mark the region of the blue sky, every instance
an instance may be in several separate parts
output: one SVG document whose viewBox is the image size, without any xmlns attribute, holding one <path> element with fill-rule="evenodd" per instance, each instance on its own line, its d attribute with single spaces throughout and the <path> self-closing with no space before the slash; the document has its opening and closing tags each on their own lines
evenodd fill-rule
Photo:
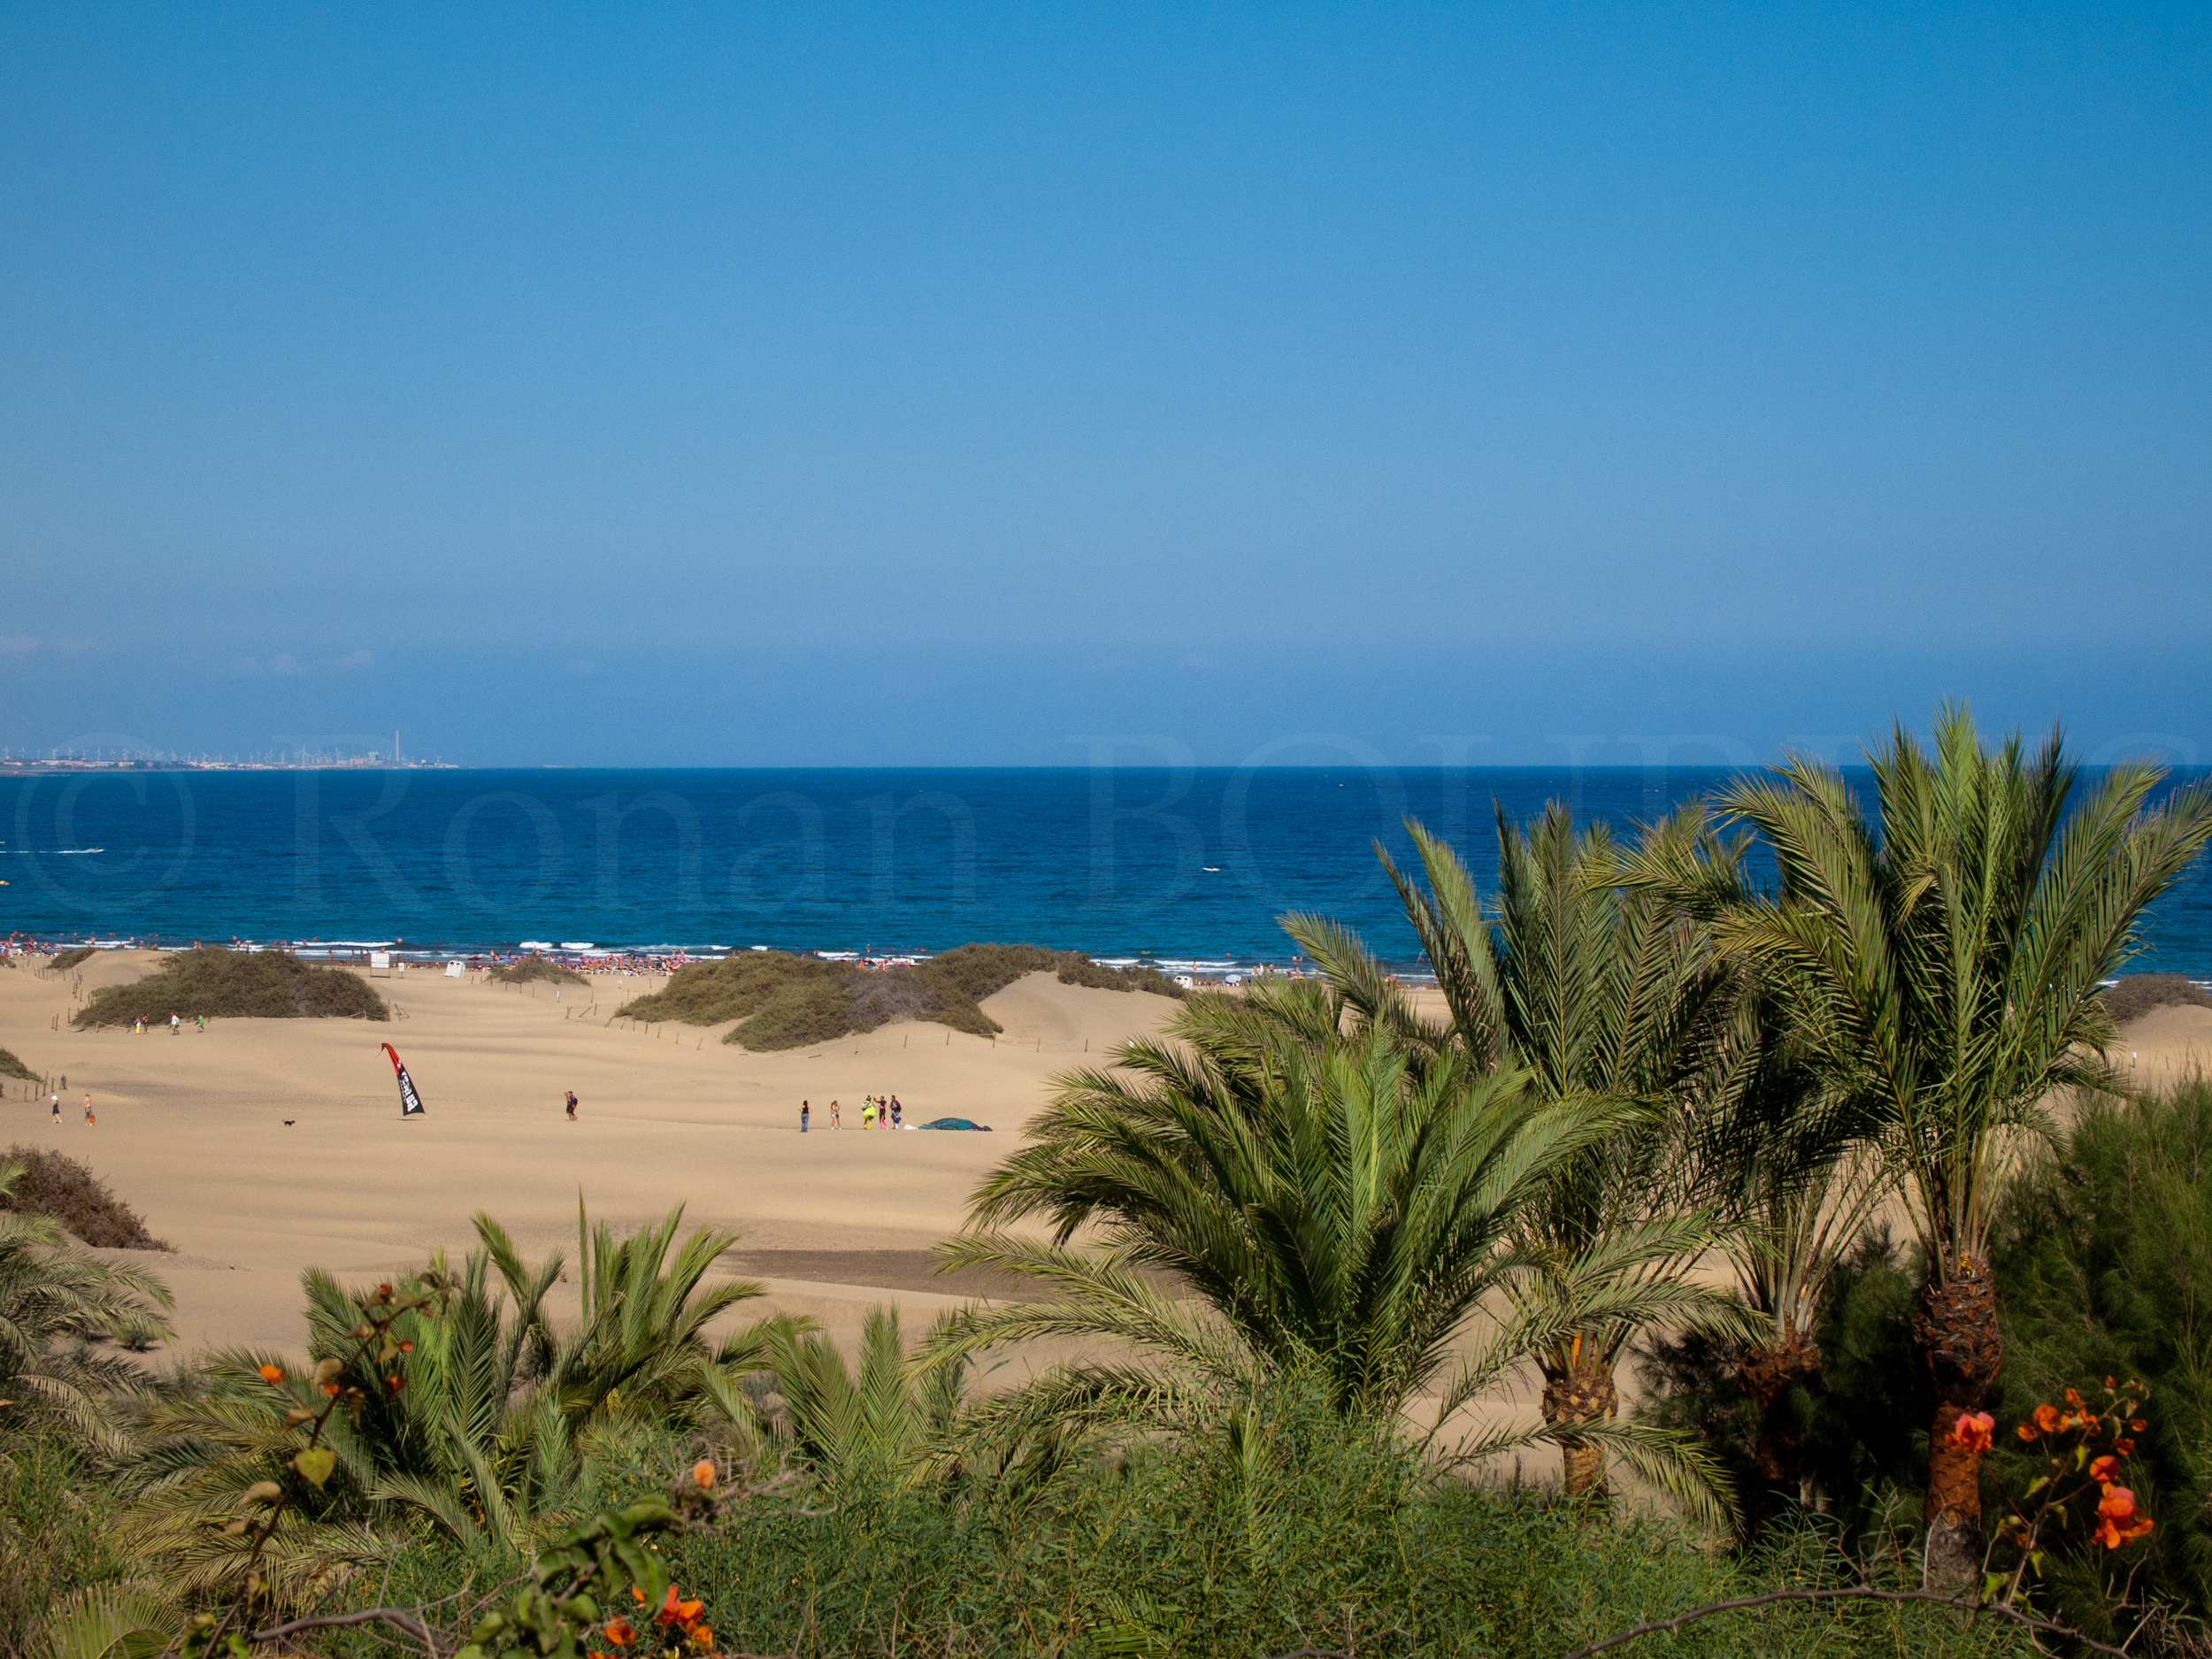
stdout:
<svg viewBox="0 0 2212 1659">
<path fill-rule="evenodd" d="M 1095 735 L 1156 734 L 1205 763 L 1336 758 L 1557 760 L 1740 759 L 1795 740 L 1832 746 L 1962 695 L 1991 724 L 2067 722 L 2092 757 L 2146 746 L 2212 763 L 2212 9 L 2191 7 L 1654 5 L 102 7 L 0 7 L 0 745 L 118 742 L 223 751 L 407 730 L 409 749 L 482 764 L 1080 764 Z"/>
</svg>

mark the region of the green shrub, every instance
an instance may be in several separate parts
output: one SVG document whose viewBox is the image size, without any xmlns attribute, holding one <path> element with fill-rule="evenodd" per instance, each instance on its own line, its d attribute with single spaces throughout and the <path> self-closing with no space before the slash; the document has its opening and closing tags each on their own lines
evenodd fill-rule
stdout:
<svg viewBox="0 0 2212 1659">
<path fill-rule="evenodd" d="M 1932 1386 L 1913 1349 L 1909 1324 L 1923 1277 L 1885 1232 L 1861 1239 L 1836 1270 L 1824 1316 L 1815 1333 L 1824 1366 L 1811 1386 L 1794 1386 L 1788 1398 L 1801 1433 L 1801 1467 L 1813 1507 L 1837 1527 L 1845 1544 L 1858 1548 L 1893 1525 L 1917 1525 L 1925 1463 L 1925 1429 L 1933 1410 Z M 1652 1397 L 1645 1413 L 1655 1423 L 1697 1435 L 1724 1465 L 1737 1491 L 1750 1491 L 1759 1417 L 1737 1380 L 1738 1347 L 1708 1338 L 1655 1341 L 1640 1356 L 1642 1381 Z"/>
<path fill-rule="evenodd" d="M 96 954 L 95 947 L 81 946 L 57 954 L 47 965 L 51 970 L 58 972 L 72 969 L 88 960 Z"/>
<path fill-rule="evenodd" d="M 26 1166 L 10 1192 L 0 1197 L 0 1209 L 47 1216 L 86 1245 L 99 1247 L 171 1251 L 172 1246 L 150 1234 L 142 1218 L 83 1164 L 67 1155 L 42 1148 L 17 1144 L 0 1155 L 0 1165 L 19 1162 Z"/>
<path fill-rule="evenodd" d="M 2000 1423 L 2009 1428 L 2041 1402 L 2110 1375 L 2149 1384 L 2148 1427 L 2122 1476 L 2155 1520 L 2141 1590 L 2200 1617 L 2212 1614 L 2212 1083 L 2200 1074 L 2162 1092 L 2127 1100 L 2085 1100 L 2057 1148 L 2015 1184 L 2003 1211 L 1993 1263 L 2000 1277 L 2007 1343 Z M 2077 1561 L 2072 1601 L 2085 1614 L 2093 1602 Z"/>
<path fill-rule="evenodd" d="M 110 1539 L 117 1503 L 106 1487 L 93 1478 L 85 1456 L 65 1429 L 50 1419 L 18 1414 L 0 1432 L 0 1659 L 45 1659 L 50 1653 L 48 1620 L 70 1594 L 90 1585 L 113 1582 L 128 1575 Z"/>
<path fill-rule="evenodd" d="M 35 1072 L 13 1053 L 4 1048 L 0 1048 L 0 1076 L 34 1082 L 40 1081 L 40 1075 Z"/>
<path fill-rule="evenodd" d="M 360 1018 L 378 1022 L 390 1019 L 389 1008 L 361 976 L 336 967 L 310 964 L 285 952 L 245 952 L 205 946 L 169 956 L 157 972 L 132 985 L 101 987 L 72 1022 L 85 1028 L 127 1025 L 138 1019 L 164 1022 L 173 1011 L 185 1018 Z"/>
<path fill-rule="evenodd" d="M 1103 1659 L 1263 1659 L 1310 1645 L 1377 1655 L 1554 1655 L 1649 1617 L 1766 1588 L 1847 1581 L 1857 1576 L 1824 1533 L 1801 1526 L 1752 1558 L 1732 1559 L 1671 1523 L 1646 1516 L 1605 1520 L 1529 1491 L 1435 1478 L 1394 1437 L 1349 1432 L 1317 1394 L 1286 1389 L 1233 1409 L 1202 1439 L 1018 1467 L 1013 1478 L 961 1468 L 935 1484 L 846 1483 L 832 1502 L 809 1491 L 752 1502 L 719 1530 L 671 1536 L 664 1547 L 672 1578 L 704 1602 L 726 1651 L 805 1655 Z M 1650 1651 L 1715 1659 L 1791 1659 L 1794 1656 L 2027 1655 L 2028 1645 L 1993 1623 L 1969 1624 L 1939 1609 L 1840 1605 L 1770 1608 L 1712 1618 L 1655 1641 Z M 429 1602 L 495 1569 L 449 1545 L 424 1541 L 373 1581 L 389 1602 Z M 644 1492 L 678 1474 L 686 1454 L 672 1442 L 623 1474 Z M 368 1652 L 367 1639 L 343 1635 L 333 1650 Z"/>
<path fill-rule="evenodd" d="M 537 955 L 533 955 L 514 963 L 500 964 L 491 969 L 488 976 L 494 982 L 518 984 L 541 981 L 582 985 L 589 983 L 583 975 L 564 965 L 551 962 Z"/>
<path fill-rule="evenodd" d="M 724 1041 L 761 1052 L 787 1049 L 835 1039 L 856 1029 L 853 1013 L 854 987 L 840 979 L 810 978 L 795 979 L 777 987 L 751 1016 L 729 1033 Z"/>
</svg>

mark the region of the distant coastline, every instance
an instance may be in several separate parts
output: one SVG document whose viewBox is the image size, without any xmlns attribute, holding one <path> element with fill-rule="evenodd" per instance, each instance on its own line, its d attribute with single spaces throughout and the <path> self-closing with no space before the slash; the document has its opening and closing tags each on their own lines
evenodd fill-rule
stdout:
<svg viewBox="0 0 2212 1659">
<path fill-rule="evenodd" d="M 393 759 L 371 754 L 355 757 L 305 754 L 267 758 L 173 756 L 100 757 L 76 756 L 50 756 L 47 757 L 0 757 L 0 777 L 30 777 L 89 772 L 284 772 L 319 770 L 370 771 L 458 771 L 457 764 L 441 760 Z"/>
</svg>

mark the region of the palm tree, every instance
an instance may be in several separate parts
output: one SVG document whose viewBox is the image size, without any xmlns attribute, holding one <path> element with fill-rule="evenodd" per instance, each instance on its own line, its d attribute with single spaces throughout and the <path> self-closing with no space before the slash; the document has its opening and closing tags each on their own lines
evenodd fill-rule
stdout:
<svg viewBox="0 0 2212 1659">
<path fill-rule="evenodd" d="M 953 1437 L 960 1409 L 964 1368 L 959 1365 L 920 1366 L 910 1361 L 904 1349 L 898 1310 L 872 1310 L 864 1324 L 857 1368 L 849 1368 L 827 1338 L 787 1327 L 772 1333 L 769 1350 L 795 1458 L 833 1488 L 857 1480 L 902 1482 L 918 1479 L 941 1460 Z M 949 1320 L 941 1317 L 933 1333 L 942 1336 Z"/>
<path fill-rule="evenodd" d="M 1767 965 L 1805 1054 L 1833 1095 L 1858 1100 L 1880 1120 L 1885 1156 L 1900 1180 L 1928 1272 L 1913 1332 L 1936 1386 L 1925 1508 L 1928 1574 L 1943 1583 L 1970 1580 L 1980 1562 L 1979 1450 L 1956 1425 L 1990 1401 L 2002 1354 L 1995 1286 L 1986 1263 L 1990 1203 L 2015 1132 L 2041 1126 L 2040 1103 L 2055 1088 L 2105 1082 L 2102 1050 L 2112 1024 L 2093 993 L 2138 948 L 2140 915 L 2212 836 L 2212 789 L 2201 784 L 2147 805 L 2163 773 L 2145 764 L 2117 765 L 2077 802 L 2078 774 L 2056 731 L 2032 757 L 2016 733 L 1993 751 L 1984 747 L 1964 708 L 1939 710 L 1932 756 L 1899 726 L 1886 746 L 1871 756 L 1878 811 L 1871 819 L 1838 771 L 1795 758 L 1775 778 L 1739 781 L 1722 803 L 1766 837 L 1780 868 L 1782 893 L 1736 907 L 1716 926 L 1719 943 Z"/>
<path fill-rule="evenodd" d="M 537 1338 L 544 1373 L 561 1391 L 564 1412 L 618 1416 L 637 1420 L 741 1425 L 752 1422 L 752 1408 L 737 1379 L 766 1366 L 771 1336 L 789 1320 L 757 1322 L 713 1342 L 706 1327 L 735 1307 L 764 1294 L 758 1281 L 729 1278 L 708 1284 L 705 1275 L 741 1236 L 733 1230 L 700 1227 L 676 1243 L 684 1206 L 678 1205 L 657 1225 L 618 1238 L 605 1223 L 589 1224 L 580 1194 L 578 1258 L 582 1321 L 572 1336 L 557 1342 L 541 1329 Z M 537 1280 L 495 1225 L 479 1216 L 479 1233 L 517 1299 Z"/>
<path fill-rule="evenodd" d="M 532 1268 L 489 1216 L 475 1217 L 480 1243 L 455 1274 L 437 1257 L 438 1312 L 403 1315 L 392 1335 L 414 1345 L 404 1388 L 394 1394 L 373 1374 L 339 1373 L 367 1395 L 358 1415 L 336 1414 L 324 1434 L 338 1462 L 332 1477 L 288 1516 L 260 1559 L 274 1594 L 296 1598 L 384 1553 L 376 1525 L 394 1504 L 426 1514 L 464 1542 L 524 1553 L 534 1532 L 592 1501 L 584 1453 L 591 1439 L 635 1425 L 718 1426 L 749 1440 L 755 1412 L 741 1385 L 792 1321 L 763 1321 L 713 1343 L 702 1327 L 761 1288 L 747 1280 L 701 1283 L 735 1234 L 701 1227 L 676 1244 L 682 1209 L 627 1238 L 590 1225 L 579 1206 L 583 1317 L 572 1331 L 557 1331 L 543 1304 L 565 1265 L 559 1252 Z M 190 1387 L 146 1411 L 139 1449 L 123 1472 L 124 1489 L 141 1498 L 129 1532 L 134 1553 L 162 1563 L 165 1579 L 188 1590 L 234 1584 L 251 1540 L 227 1531 L 246 1488 L 272 1476 L 296 1443 L 285 1414 L 319 1404 L 313 1379 L 268 1353 L 234 1348 L 211 1356 Z M 344 1359 L 360 1302 L 326 1273 L 306 1274 L 311 1358 Z M 264 1366 L 284 1372 L 280 1384 L 265 1381 Z"/>
<path fill-rule="evenodd" d="M 941 1358 L 1031 1337 L 1074 1335 L 1134 1345 L 1141 1360 L 1064 1368 L 1018 1396 L 1050 1414 L 1143 1415 L 1157 1421 L 1248 1394 L 1257 1379 L 1294 1372 L 1313 1375 L 1344 1417 L 1388 1424 L 1446 1372 L 1488 1303 L 1510 1312 L 1444 1380 L 1432 1438 L 1461 1407 L 1570 1331 L 1637 1322 L 1651 1302 L 1701 1296 L 1650 1277 L 1654 1259 L 1680 1248 L 1671 1231 L 1634 1228 L 1578 1241 L 1567 1259 L 1539 1264 L 1514 1244 L 1531 1211 L 1576 1160 L 1617 1132 L 1632 1109 L 1580 1096 L 1546 1101 L 1520 1070 L 1486 1070 L 1447 1044 L 1404 1040 L 1419 1023 L 1402 998 L 1378 997 L 1377 1018 L 1358 1029 L 1351 1005 L 1330 986 L 1309 981 L 1253 986 L 1243 999 L 1193 998 L 1159 1041 L 1134 1041 L 1116 1052 L 1117 1070 L 1070 1073 L 1024 1148 L 986 1179 L 973 1201 L 970 1233 L 946 1248 L 952 1263 L 988 1265 L 1043 1281 L 1055 1297 L 975 1312 L 933 1346 Z M 1578 1428 L 1709 1515 L 1717 1511 L 1709 1465 L 1674 1437 L 1604 1420 Z M 1498 1430 L 1460 1444 L 1468 1459 L 1563 1434 L 1550 1421 L 1531 1431 Z M 1007 1226 L 1034 1216 L 1051 1221 L 1049 1242 L 1010 1235 Z M 1089 1227 L 1097 1245 L 1077 1250 L 1068 1241 Z M 1337 946 L 1374 967 L 1348 934 Z"/>
<path fill-rule="evenodd" d="M 1879 1125 L 1863 1101 L 1828 1089 L 1791 1030 L 1784 1002 L 1769 985 L 1776 966 L 1737 959 L 1739 980 L 1727 1026 L 1711 1045 L 1698 1110 L 1688 1123 L 1692 1165 L 1707 1171 L 1724 1224 L 1717 1240 L 1752 1319 L 1736 1367 L 1737 1380 L 1758 1413 L 1747 1518 L 1755 1532 L 1779 1500 L 1802 1501 L 1801 1439 L 1793 1392 L 1816 1384 L 1824 1363 L 1816 1336 L 1840 1260 L 1892 1188 L 1870 1141 Z M 1738 856 L 1708 857 L 1701 836 L 1648 835 L 1621 862 L 1617 873 L 1624 887 L 1655 894 L 1681 914 L 1706 926 L 1756 898 Z"/>
<path fill-rule="evenodd" d="M 0 1388 L 10 1401 L 53 1411 L 96 1448 L 111 1453 L 120 1448 L 108 1399 L 137 1380 L 139 1374 L 119 1357 L 92 1353 L 84 1345 L 90 1337 L 107 1336 L 130 1346 L 145 1346 L 173 1334 L 164 1316 L 174 1302 L 161 1280 L 138 1268 L 105 1262 L 73 1245 L 52 1218 L 0 1209 Z M 17 1160 L 0 1166 L 0 1206 L 8 1205 L 27 1164 Z"/>
<path fill-rule="evenodd" d="M 1563 1308 L 1573 1301 L 1571 1280 L 1594 1252 L 1622 1251 L 1637 1261 L 1637 1294 L 1618 1297 L 1605 1317 L 1565 1325 L 1534 1356 L 1544 1379 L 1542 1413 L 1559 1436 L 1569 1494 L 1599 1492 L 1606 1479 L 1600 1436 L 1579 1431 L 1612 1421 L 1619 1409 L 1615 1367 L 1639 1334 L 1662 1327 L 1736 1328 L 1742 1321 L 1724 1294 L 1688 1281 L 1688 1270 L 1718 1236 L 1715 1185 L 1727 1161 L 1709 1156 L 1714 1137 L 1700 1129 L 1742 1080 L 1729 1044 L 1742 986 L 1701 924 L 1657 894 L 1623 881 L 1622 857 L 1602 824 L 1577 833 L 1568 808 L 1555 802 L 1525 828 L 1497 814 L 1501 870 L 1494 909 L 1486 915 L 1471 876 L 1451 847 L 1408 820 L 1428 883 L 1425 890 L 1378 847 L 1434 972 L 1450 1015 L 1448 1028 L 1432 1032 L 1403 1010 L 1388 979 L 1340 926 L 1306 915 L 1285 922 L 1360 1018 L 1482 1068 L 1512 1068 L 1528 1076 L 1539 1101 L 1605 1100 L 1616 1106 L 1611 1129 L 1559 1164 L 1514 1219 L 1516 1245 L 1542 1267 L 1533 1294 Z M 1694 807 L 1646 829 L 1638 856 L 1683 862 L 1732 881 L 1742 849 L 1723 844 Z"/>
</svg>

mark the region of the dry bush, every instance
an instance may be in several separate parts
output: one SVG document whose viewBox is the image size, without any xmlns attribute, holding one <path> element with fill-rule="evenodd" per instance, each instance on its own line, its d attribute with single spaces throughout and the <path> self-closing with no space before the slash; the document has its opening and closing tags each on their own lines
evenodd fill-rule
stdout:
<svg viewBox="0 0 2212 1659">
<path fill-rule="evenodd" d="M 856 964 L 772 951 L 743 953 L 680 969 L 663 991 L 626 1002 L 618 1011 L 622 1017 L 706 1025 L 733 1019 L 742 1022 L 724 1040 L 758 1052 L 793 1048 L 863 1033 L 901 1020 L 928 1021 L 981 1037 L 1002 1029 L 980 1007 L 981 1001 L 1031 972 L 1054 972 L 1064 983 L 1122 991 L 1147 990 L 1180 998 L 1184 990 L 1150 968 L 1104 968 L 1085 955 L 1027 945 L 969 944 L 915 964 L 871 971 Z"/>
<path fill-rule="evenodd" d="M 2122 1024 L 2138 1018 L 2160 1007 L 2178 1005 L 2212 1008 L 2212 996 L 2180 974 L 2154 973 L 2124 977 L 2112 988 L 2099 995 L 2115 1021 Z"/>
<path fill-rule="evenodd" d="M 363 978 L 344 969 L 307 963 L 286 952 L 239 952 L 207 946 L 168 956 L 158 971 L 132 985 L 100 988 L 72 1023 L 88 1028 L 129 1025 L 141 1018 L 158 1024 L 173 1011 L 184 1018 L 361 1018 L 375 1021 L 389 1020 L 389 1008 Z"/>
<path fill-rule="evenodd" d="M 18 1144 L 0 1156 L 0 1164 L 20 1162 L 27 1165 L 9 1196 L 0 1203 L 19 1212 L 48 1216 L 85 1244 L 98 1247 L 171 1251 L 174 1247 L 151 1235 L 143 1220 L 81 1163 L 58 1151 Z"/>
<path fill-rule="evenodd" d="M 494 981 L 513 984 L 543 981 L 583 985 L 588 983 L 583 975 L 567 967 L 547 960 L 540 956 L 533 955 L 517 962 L 498 965 L 490 970 L 489 976 Z"/>
</svg>

